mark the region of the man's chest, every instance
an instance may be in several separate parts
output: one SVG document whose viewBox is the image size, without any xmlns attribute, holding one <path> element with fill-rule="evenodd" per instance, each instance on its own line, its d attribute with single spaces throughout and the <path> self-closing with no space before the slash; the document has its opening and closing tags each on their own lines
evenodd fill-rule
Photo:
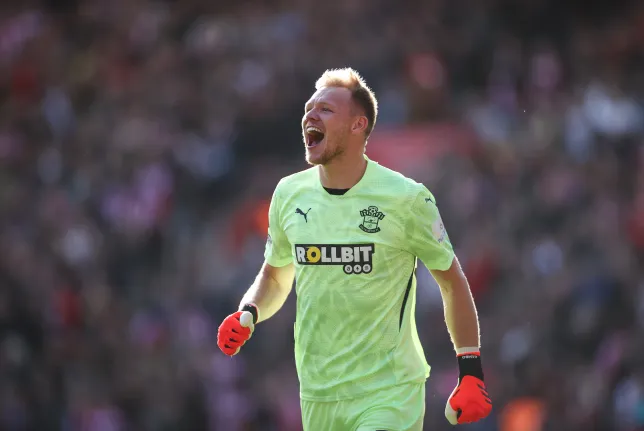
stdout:
<svg viewBox="0 0 644 431">
<path fill-rule="evenodd" d="M 400 215 L 400 211 L 380 199 L 345 199 L 329 200 L 309 198 L 305 195 L 297 199 L 292 199 L 283 209 L 282 218 L 284 231 L 291 243 L 322 240 L 336 242 L 361 240 L 394 243 L 400 241 L 404 234 L 404 226 L 405 222 Z"/>
<path fill-rule="evenodd" d="M 343 197 L 339 199 L 318 199 L 304 195 L 290 200 L 283 210 L 282 217 L 284 231 L 293 249 L 294 259 L 298 265 L 343 265 L 346 271 L 370 272 L 375 253 L 381 257 L 386 249 L 399 249 L 403 247 L 405 231 L 404 221 L 391 203 L 377 197 L 371 199 Z"/>
</svg>

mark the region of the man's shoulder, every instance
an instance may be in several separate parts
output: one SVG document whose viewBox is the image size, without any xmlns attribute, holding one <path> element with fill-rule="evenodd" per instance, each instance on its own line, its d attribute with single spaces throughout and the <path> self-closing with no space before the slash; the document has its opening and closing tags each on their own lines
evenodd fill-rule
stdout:
<svg viewBox="0 0 644 431">
<path fill-rule="evenodd" d="M 376 174 L 375 177 L 379 183 L 386 187 L 391 191 L 399 195 L 406 197 L 414 197 L 427 188 L 423 184 L 418 182 L 411 178 L 410 178 L 399 172 L 374 162 Z"/>
<path fill-rule="evenodd" d="M 315 167 L 312 167 L 307 169 L 288 175 L 284 177 L 278 182 L 277 189 L 281 190 L 286 189 L 291 189 L 305 187 L 315 184 L 314 181 L 317 177 L 316 175 L 317 171 Z"/>
</svg>

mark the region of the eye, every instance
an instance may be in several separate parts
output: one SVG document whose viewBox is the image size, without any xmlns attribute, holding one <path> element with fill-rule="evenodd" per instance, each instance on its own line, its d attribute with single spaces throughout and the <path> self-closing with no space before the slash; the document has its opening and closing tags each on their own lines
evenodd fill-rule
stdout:
<svg viewBox="0 0 644 431">
<path fill-rule="evenodd" d="M 329 108 L 325 107 L 323 107 L 322 110 L 324 112 L 332 112 Z"/>
</svg>

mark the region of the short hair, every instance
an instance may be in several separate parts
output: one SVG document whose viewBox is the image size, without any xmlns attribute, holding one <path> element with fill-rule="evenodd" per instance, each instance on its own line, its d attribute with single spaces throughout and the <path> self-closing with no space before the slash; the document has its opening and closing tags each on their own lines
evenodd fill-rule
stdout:
<svg viewBox="0 0 644 431">
<path fill-rule="evenodd" d="M 324 73 L 316 82 L 315 86 L 316 90 L 326 87 L 337 87 L 346 88 L 351 91 L 352 99 L 364 112 L 368 122 L 366 130 L 366 137 L 369 137 L 375 125 L 378 111 L 378 103 L 375 94 L 367 85 L 365 81 L 359 73 L 351 67 L 336 69 L 327 69 Z"/>
</svg>

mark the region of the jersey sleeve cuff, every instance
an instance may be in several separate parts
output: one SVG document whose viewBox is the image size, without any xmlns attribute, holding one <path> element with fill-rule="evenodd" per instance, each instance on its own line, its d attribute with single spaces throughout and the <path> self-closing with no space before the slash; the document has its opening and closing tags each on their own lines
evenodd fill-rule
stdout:
<svg viewBox="0 0 644 431">
<path fill-rule="evenodd" d="M 274 256 L 269 255 L 265 255 L 265 259 L 268 264 L 274 267 L 282 267 L 287 265 L 292 262 L 292 260 L 291 256 L 284 258 L 280 259 Z"/>
<path fill-rule="evenodd" d="M 455 257 L 455 253 L 453 251 L 446 255 L 444 260 L 438 265 L 436 265 L 436 268 L 431 268 L 433 269 L 441 271 L 447 271 L 452 265 L 454 261 Z"/>
</svg>

